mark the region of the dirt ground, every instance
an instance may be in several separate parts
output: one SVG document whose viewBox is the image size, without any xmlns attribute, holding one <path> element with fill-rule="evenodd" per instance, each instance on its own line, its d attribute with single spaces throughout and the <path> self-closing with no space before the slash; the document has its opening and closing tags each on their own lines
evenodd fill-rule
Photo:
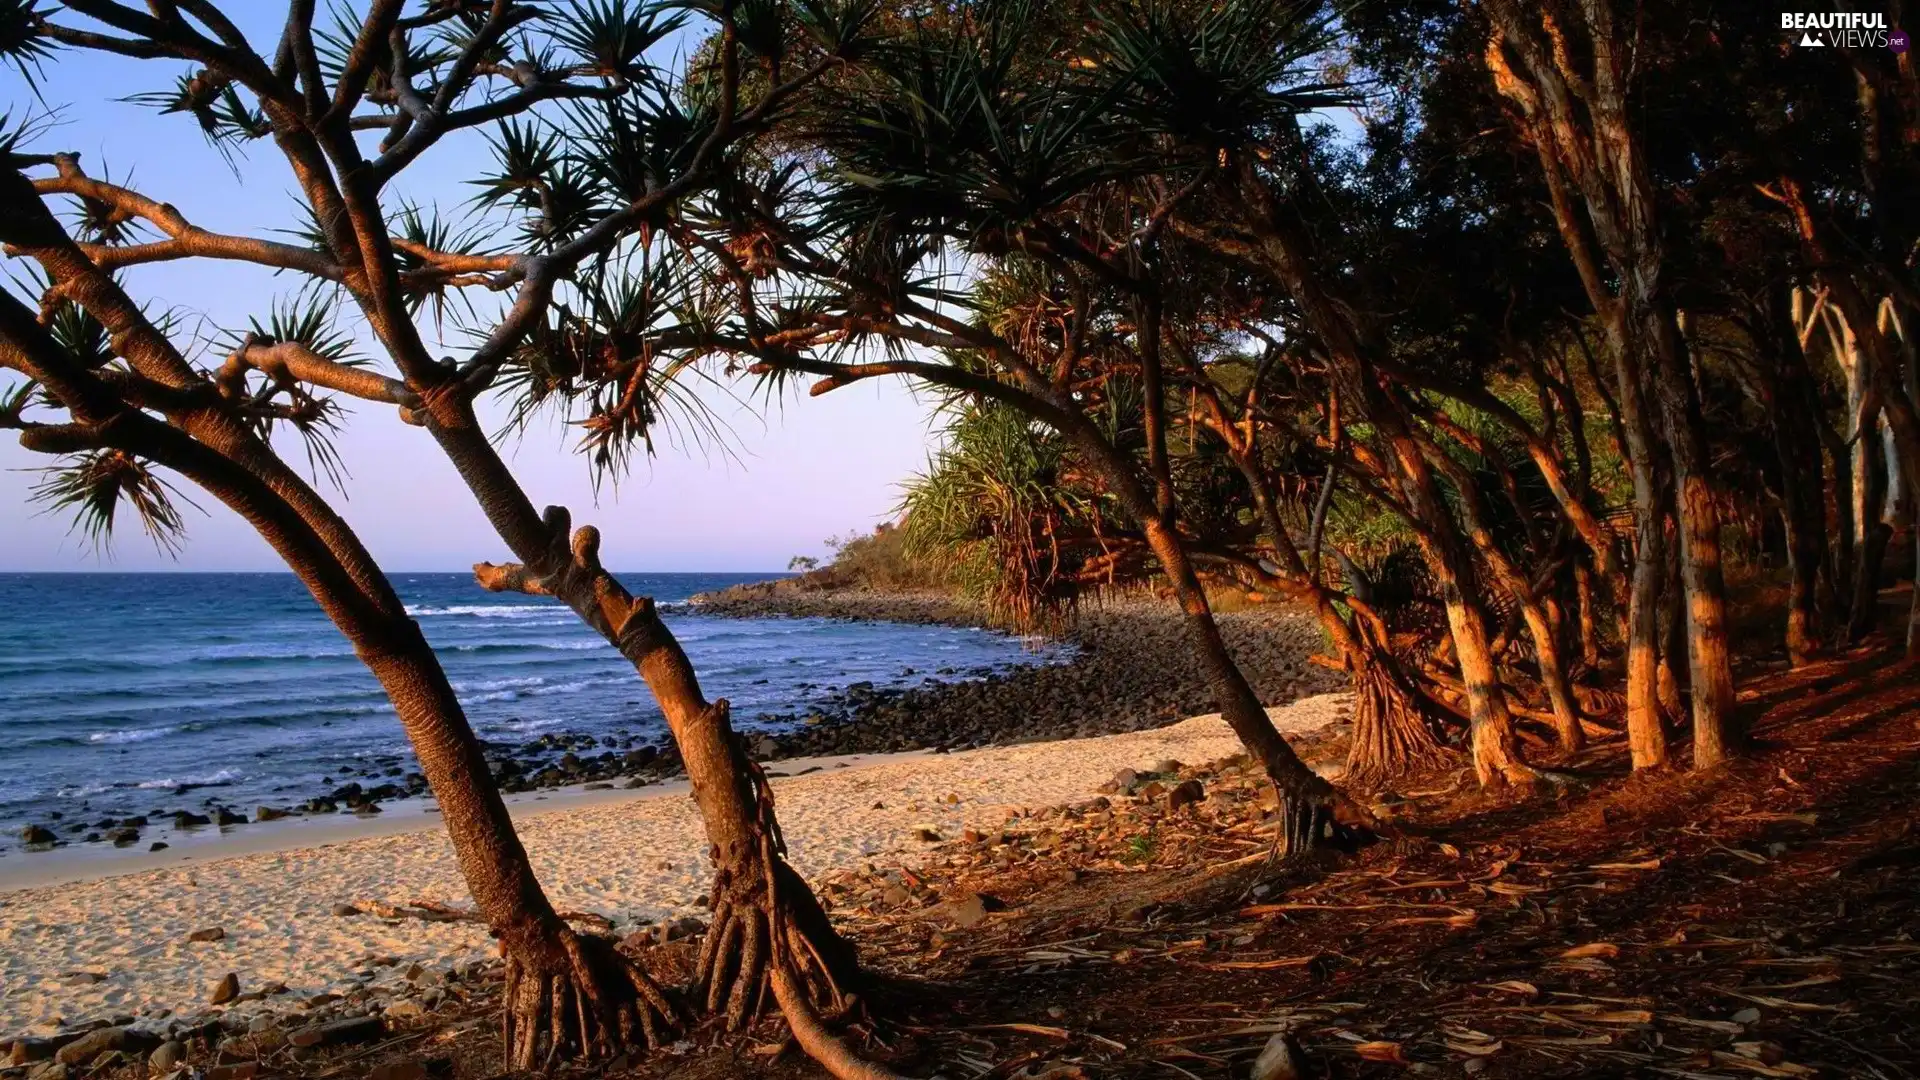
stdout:
<svg viewBox="0 0 1920 1080">
<path fill-rule="evenodd" d="M 1100 803 L 1028 811 L 995 833 L 955 837 L 913 867 L 878 866 L 821 883 L 822 896 L 877 977 L 868 992 L 873 1018 L 848 1032 L 862 1052 L 908 1076 L 953 1078 L 1242 1078 L 1276 1035 L 1289 1039 L 1308 1077 L 1456 1076 L 1909 1077 L 1920 1073 L 1920 943 L 1914 942 L 1920 838 L 1920 668 L 1866 648 L 1805 670 L 1767 672 L 1742 687 L 1756 744 L 1752 755 L 1711 775 L 1631 776 L 1618 739 L 1554 767 L 1568 781 L 1543 797 L 1491 800 L 1446 775 L 1381 798 L 1400 835 L 1317 866 L 1282 870 L 1266 862 L 1268 798 L 1241 761 L 1188 766 Z M 449 1018 L 445 1010 L 399 1028 L 383 1044 L 305 1060 L 229 1038 L 211 1080 L 276 1076 L 496 1076 L 499 1030 L 484 991 Z M 820 1076 L 771 1019 L 740 1039 L 698 1034 L 672 1052 L 576 1072 L 695 1080 Z M 1308 756 L 1338 754 L 1337 743 L 1303 747 Z"/>
</svg>

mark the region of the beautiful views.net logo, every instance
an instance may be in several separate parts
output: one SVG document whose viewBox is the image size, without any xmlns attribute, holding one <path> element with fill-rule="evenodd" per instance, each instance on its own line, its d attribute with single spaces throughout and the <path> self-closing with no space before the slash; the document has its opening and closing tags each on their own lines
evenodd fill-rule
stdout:
<svg viewBox="0 0 1920 1080">
<path fill-rule="evenodd" d="M 1826 12 L 1786 12 L 1781 15 L 1781 29 L 1800 32 L 1798 44 L 1803 47 L 1889 48 L 1896 52 L 1905 52 L 1910 41 L 1905 31 L 1889 28 L 1885 12 Z"/>
</svg>

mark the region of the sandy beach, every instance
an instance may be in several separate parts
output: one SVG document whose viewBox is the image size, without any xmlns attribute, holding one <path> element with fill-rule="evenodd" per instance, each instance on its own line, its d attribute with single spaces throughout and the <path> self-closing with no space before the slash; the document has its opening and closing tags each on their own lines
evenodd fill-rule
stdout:
<svg viewBox="0 0 1920 1080">
<path fill-rule="evenodd" d="M 394 979 L 414 961 L 434 970 L 489 955 L 486 933 L 479 925 L 332 915 L 339 903 L 432 901 L 465 907 L 468 899 L 444 835 L 431 814 L 415 811 L 365 823 L 349 819 L 256 833 L 233 841 L 249 848 L 204 847 L 128 857 L 152 862 L 52 858 L 39 869 L 25 859 L 0 869 L 0 985 L 0 1036 L 41 1032 L 93 1018 L 191 1013 L 205 1006 L 211 985 L 229 971 L 239 973 L 243 992 L 277 983 L 302 996 Z M 966 826 L 999 823 L 1012 808 L 1048 806 L 1091 796 L 1120 767 L 1144 768 L 1167 757 L 1194 764 L 1233 755 L 1240 746 L 1216 713 L 1153 730 L 1091 738 L 993 747 L 949 754 L 916 753 L 772 764 L 772 772 L 818 770 L 773 779 L 779 814 L 796 868 L 809 876 L 928 846 L 914 834 L 924 825 L 949 835 Z M 603 914 L 623 931 L 644 920 L 697 912 L 707 877 L 699 819 L 683 785 L 660 785 L 637 791 L 556 793 L 515 803 L 515 816 L 542 880 L 558 907 Z M 1344 696 L 1328 693 L 1269 710 L 1282 733 L 1317 730 L 1343 712 Z M 191 942 L 188 935 L 216 926 L 225 932 L 219 941 Z"/>
</svg>

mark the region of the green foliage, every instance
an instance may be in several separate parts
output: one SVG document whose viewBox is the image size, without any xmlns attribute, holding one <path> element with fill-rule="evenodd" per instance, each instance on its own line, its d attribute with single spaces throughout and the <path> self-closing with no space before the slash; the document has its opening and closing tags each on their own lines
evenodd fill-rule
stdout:
<svg viewBox="0 0 1920 1080">
<path fill-rule="evenodd" d="M 1072 480 L 1070 460 L 1060 437 L 1015 410 L 995 403 L 956 406 L 946 432 L 947 443 L 923 474 L 910 483 L 906 498 L 906 551 L 911 558 L 939 567 L 959 591 L 984 602 L 998 619 L 1023 630 L 1056 620 L 1076 592 L 1075 577 L 1082 559 L 1069 533 L 1098 529 L 1098 502 Z"/>
</svg>

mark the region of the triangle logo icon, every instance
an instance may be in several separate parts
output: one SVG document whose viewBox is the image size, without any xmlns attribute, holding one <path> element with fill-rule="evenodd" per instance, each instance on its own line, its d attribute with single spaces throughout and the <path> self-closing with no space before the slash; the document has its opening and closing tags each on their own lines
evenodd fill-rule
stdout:
<svg viewBox="0 0 1920 1080">
<path fill-rule="evenodd" d="M 1820 39 L 1811 35 L 1810 33 L 1804 32 L 1799 44 L 1803 47 L 1824 47 L 1825 43 Z"/>
</svg>

